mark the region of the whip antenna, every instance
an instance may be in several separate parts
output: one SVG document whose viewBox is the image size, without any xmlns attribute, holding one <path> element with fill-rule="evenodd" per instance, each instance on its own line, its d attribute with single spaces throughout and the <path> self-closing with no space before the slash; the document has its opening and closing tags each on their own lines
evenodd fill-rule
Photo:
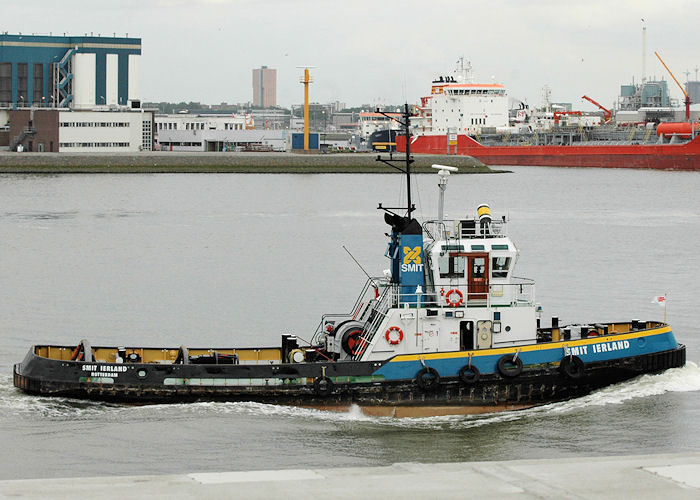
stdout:
<svg viewBox="0 0 700 500">
<path fill-rule="evenodd" d="M 348 254 L 352 259 L 358 266 L 362 271 L 365 274 L 375 287 L 376 287 L 374 280 L 366 271 L 362 266 L 346 247 L 343 245 L 342 247 Z"/>
</svg>

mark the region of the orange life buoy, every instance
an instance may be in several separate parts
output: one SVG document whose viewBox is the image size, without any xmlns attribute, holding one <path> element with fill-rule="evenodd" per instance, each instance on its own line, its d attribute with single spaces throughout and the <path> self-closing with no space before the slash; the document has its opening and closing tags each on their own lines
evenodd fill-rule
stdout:
<svg viewBox="0 0 700 500">
<path fill-rule="evenodd" d="M 396 345 L 400 343 L 403 339 L 404 335 L 402 329 L 397 326 L 392 326 L 387 330 L 385 334 L 385 338 L 388 343 L 392 345 Z M 398 332 L 398 338 L 391 336 L 392 332 Z"/>
<path fill-rule="evenodd" d="M 462 292 L 457 289 L 451 289 L 446 293 L 445 298 L 447 304 L 451 307 L 456 307 L 462 304 L 463 300 L 463 296 Z M 457 301 L 452 301 L 451 302 L 450 297 L 454 292 L 459 297 Z"/>
</svg>

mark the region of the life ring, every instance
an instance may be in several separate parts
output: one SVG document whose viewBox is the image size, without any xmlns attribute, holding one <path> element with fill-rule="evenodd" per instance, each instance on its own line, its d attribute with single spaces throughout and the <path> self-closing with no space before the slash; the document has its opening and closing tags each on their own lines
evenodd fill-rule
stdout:
<svg viewBox="0 0 700 500">
<path fill-rule="evenodd" d="M 516 377 L 521 374 L 523 368 L 523 364 L 521 359 L 514 354 L 508 354 L 501 357 L 497 363 L 497 367 L 500 374 L 504 377 L 508 378 L 512 378 Z"/>
<path fill-rule="evenodd" d="M 447 304 L 451 307 L 457 307 L 462 304 L 463 300 L 463 295 L 461 291 L 457 289 L 451 289 L 446 293 L 445 298 L 445 300 Z M 450 300 L 450 296 L 454 293 L 459 296 L 458 300 L 454 302 Z"/>
<path fill-rule="evenodd" d="M 317 377 L 314 382 L 314 391 L 318 396 L 325 397 L 331 394 L 333 390 L 333 383 L 331 379 L 325 376 Z"/>
<path fill-rule="evenodd" d="M 396 345 L 400 343 L 403 339 L 404 335 L 402 329 L 397 326 L 392 326 L 385 332 L 385 338 L 387 342 L 391 345 Z M 398 338 L 392 337 L 392 332 L 398 332 Z"/>
<path fill-rule="evenodd" d="M 480 377 L 480 371 L 476 366 L 472 365 L 465 365 L 460 369 L 458 374 L 459 378 L 464 384 L 469 385 L 476 383 Z"/>
<path fill-rule="evenodd" d="M 559 365 L 560 371 L 570 379 L 580 379 L 584 374 L 585 368 L 585 364 L 579 357 L 575 356 L 565 356 L 561 361 Z"/>
<path fill-rule="evenodd" d="M 433 368 L 425 367 L 420 370 L 416 376 L 416 382 L 420 389 L 424 391 L 429 391 L 434 389 L 438 386 L 440 381 L 440 377 L 437 371 Z"/>
</svg>

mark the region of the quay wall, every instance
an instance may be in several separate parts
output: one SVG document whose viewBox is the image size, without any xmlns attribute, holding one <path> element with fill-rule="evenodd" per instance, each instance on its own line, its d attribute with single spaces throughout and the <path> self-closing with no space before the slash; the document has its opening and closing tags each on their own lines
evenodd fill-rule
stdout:
<svg viewBox="0 0 700 500">
<path fill-rule="evenodd" d="M 377 154 L 364 153 L 314 154 L 275 153 L 205 153 L 143 152 L 131 154 L 113 154 L 27 153 L 1 152 L 0 157 L 0 173 L 201 173 L 205 172 L 218 173 L 392 173 L 398 171 L 377 161 Z M 459 167 L 459 173 L 490 173 L 495 172 L 478 160 L 469 156 L 418 155 L 412 166 L 416 173 L 436 172 L 430 166 L 435 163 Z M 394 159 L 403 158 L 403 155 L 394 155 Z M 388 155 L 384 153 L 383 158 L 388 159 Z M 402 163 L 396 165 L 403 168 Z"/>
</svg>

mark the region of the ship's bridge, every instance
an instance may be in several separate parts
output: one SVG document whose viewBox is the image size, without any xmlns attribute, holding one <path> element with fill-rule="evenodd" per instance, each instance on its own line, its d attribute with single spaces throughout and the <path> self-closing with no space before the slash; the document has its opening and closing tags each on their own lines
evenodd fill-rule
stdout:
<svg viewBox="0 0 700 500">
<path fill-rule="evenodd" d="M 426 294 L 435 305 L 452 307 L 467 306 L 533 306 L 535 301 L 534 281 L 513 276 L 519 250 L 506 234 L 506 220 L 491 220 L 489 207 L 483 204 L 479 209 L 479 218 L 436 221 L 427 221 L 424 225 L 426 266 L 425 271 Z"/>
</svg>

